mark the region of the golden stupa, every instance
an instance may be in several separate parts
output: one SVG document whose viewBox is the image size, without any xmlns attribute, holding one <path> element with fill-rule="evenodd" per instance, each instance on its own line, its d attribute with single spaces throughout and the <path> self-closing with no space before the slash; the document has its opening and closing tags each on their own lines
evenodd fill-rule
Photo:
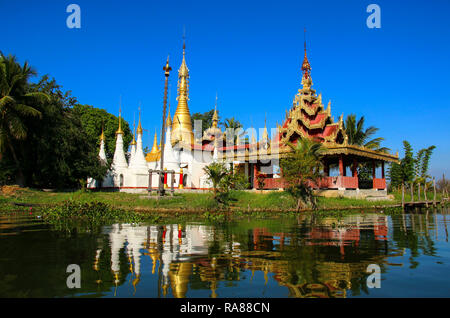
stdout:
<svg viewBox="0 0 450 318">
<path fill-rule="evenodd" d="M 182 63 L 178 71 L 178 93 L 177 100 L 178 102 L 176 112 L 175 112 L 172 124 L 171 142 L 173 146 L 174 144 L 180 143 L 184 146 L 190 146 L 194 141 L 194 137 L 192 127 L 190 112 L 188 107 L 189 93 L 189 70 L 186 64 L 185 55 L 185 44 L 183 44 L 183 58 Z"/>
</svg>

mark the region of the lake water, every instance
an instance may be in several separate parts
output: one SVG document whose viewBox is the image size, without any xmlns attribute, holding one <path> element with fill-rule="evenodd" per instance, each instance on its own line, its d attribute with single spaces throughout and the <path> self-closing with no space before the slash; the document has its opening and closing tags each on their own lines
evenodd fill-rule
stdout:
<svg viewBox="0 0 450 318">
<path fill-rule="evenodd" d="M 0 297 L 263 297 L 450 297 L 450 245 L 448 241 L 449 216 L 440 210 L 422 214 L 409 214 L 390 216 L 379 213 L 367 213 L 336 217 L 317 217 L 307 214 L 296 217 L 280 217 L 268 219 L 243 218 L 224 225 L 214 225 L 194 222 L 136 226 L 121 224 L 106 226 L 93 233 L 60 231 L 44 223 L 33 214 L 21 213 L 0 216 Z M 65 271 L 70 264 L 80 265 L 81 289 L 69 289 L 65 281 L 70 274 Z M 372 263 L 380 267 L 380 288 L 368 288 L 368 269 Z"/>
</svg>

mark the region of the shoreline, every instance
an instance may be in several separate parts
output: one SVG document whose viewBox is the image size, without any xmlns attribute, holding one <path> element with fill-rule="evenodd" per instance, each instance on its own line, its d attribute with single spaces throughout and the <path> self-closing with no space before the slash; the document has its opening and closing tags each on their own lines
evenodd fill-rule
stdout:
<svg viewBox="0 0 450 318">
<path fill-rule="evenodd" d="M 4 191 L 0 192 L 0 212 L 11 211 L 22 208 L 35 209 L 55 208 L 68 201 L 80 203 L 89 203 L 96 202 L 106 204 L 114 209 L 119 209 L 142 214 L 156 214 L 167 215 L 216 213 L 244 213 L 248 214 L 257 213 L 271 213 L 275 214 L 286 213 L 314 212 L 318 213 L 336 211 L 380 210 L 401 208 L 401 202 L 394 193 L 394 200 L 368 201 L 363 199 L 335 198 L 318 197 L 318 207 L 314 210 L 308 207 L 297 211 L 295 200 L 283 192 L 260 193 L 242 192 L 236 191 L 229 206 L 217 206 L 212 198 L 211 193 L 195 193 L 177 194 L 169 199 L 159 200 L 144 198 L 140 195 L 116 192 L 91 192 L 87 191 L 65 192 L 53 192 L 24 188 L 16 188 L 8 193 Z M 437 207 L 447 207 L 448 201 Z M 429 207 L 432 208 L 432 200 Z"/>
</svg>

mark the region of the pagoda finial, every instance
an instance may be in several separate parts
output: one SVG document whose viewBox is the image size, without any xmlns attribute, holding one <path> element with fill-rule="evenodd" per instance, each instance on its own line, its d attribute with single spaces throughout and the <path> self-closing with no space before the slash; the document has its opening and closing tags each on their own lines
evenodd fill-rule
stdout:
<svg viewBox="0 0 450 318">
<path fill-rule="evenodd" d="M 139 102 L 138 111 L 139 109 L 139 120 L 137 130 L 137 134 L 141 134 L 142 136 L 143 132 L 143 131 L 141 123 L 141 102 Z"/>
<path fill-rule="evenodd" d="M 156 127 L 155 129 L 154 140 L 152 148 L 150 153 L 153 154 L 159 153 L 158 152 L 159 150 L 157 142 L 157 136 Z"/>
<path fill-rule="evenodd" d="M 217 105 L 218 95 L 217 97 L 217 93 L 216 91 L 216 96 L 215 107 L 213 117 L 212 119 L 213 123 L 212 127 L 217 128 L 218 124 L 218 118 Z"/>
<path fill-rule="evenodd" d="M 262 140 L 267 140 L 265 141 L 269 140 L 266 121 L 267 118 L 265 118 L 265 124 L 263 133 L 262 138 Z"/>
<path fill-rule="evenodd" d="M 304 30 L 304 58 L 301 69 L 303 73 L 303 77 L 305 78 L 309 78 L 310 76 L 311 67 L 307 57 L 306 40 L 306 27 Z"/>
<path fill-rule="evenodd" d="M 171 128 L 172 124 L 172 121 L 170 111 L 170 106 L 169 104 L 168 114 L 166 122 L 166 128 L 170 128 L 169 127 Z"/>
<path fill-rule="evenodd" d="M 192 141 L 194 138 L 192 128 L 191 118 L 188 106 L 189 94 L 189 70 L 187 67 L 185 57 L 185 43 L 183 43 L 183 58 L 182 63 L 178 71 L 178 94 L 177 99 L 178 103 L 173 122 L 172 127 L 171 142 L 173 146 L 176 142 L 183 140 L 184 141 Z M 177 121 L 174 119 L 177 118 Z"/>
<path fill-rule="evenodd" d="M 104 125 L 102 120 L 102 129 L 100 137 L 100 141 L 104 141 L 105 140 L 104 131 Z"/>
<path fill-rule="evenodd" d="M 136 133 L 135 135 L 136 129 L 135 120 L 134 118 L 133 125 L 133 141 L 132 139 L 131 145 L 135 145 L 137 144 L 136 141 L 135 137 Z"/>
<path fill-rule="evenodd" d="M 119 111 L 119 122 L 118 131 L 117 129 L 116 134 L 124 134 L 121 126 L 121 104 L 122 98 L 120 95 Z"/>
<path fill-rule="evenodd" d="M 251 144 L 256 144 L 256 139 L 254 134 L 254 130 L 252 126 L 251 128 L 252 134 L 251 140 Z"/>
</svg>

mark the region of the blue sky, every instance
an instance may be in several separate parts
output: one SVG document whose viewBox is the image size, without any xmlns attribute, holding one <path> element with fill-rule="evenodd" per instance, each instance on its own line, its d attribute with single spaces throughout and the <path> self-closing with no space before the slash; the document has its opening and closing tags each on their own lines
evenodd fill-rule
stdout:
<svg viewBox="0 0 450 318">
<path fill-rule="evenodd" d="M 449 136 L 450 102 L 449 84 L 450 64 L 450 2 L 445 0 L 425 1 L 365 1 L 359 0 L 329 1 L 114 1 L 48 0 L 44 1 L 0 0 L 2 37 L 0 48 L 5 54 L 14 53 L 21 62 L 28 60 L 41 74 L 49 74 L 77 97 L 80 103 L 93 105 L 118 114 L 120 94 L 122 95 L 124 118 L 132 124 L 140 100 L 142 104 L 143 125 L 146 130 L 143 143 L 151 147 L 155 127 L 160 131 L 164 78 L 162 68 L 169 53 L 173 70 L 170 77 L 172 115 L 176 107 L 176 72 L 181 62 L 183 25 L 186 29 L 187 61 L 190 72 L 190 113 L 209 111 L 214 105 L 216 91 L 219 98 L 218 104 L 221 118 L 235 117 L 247 127 L 263 127 L 266 115 L 269 128 L 281 123 L 300 85 L 300 68 L 303 57 L 303 28 L 307 29 L 308 56 L 311 64 L 314 87 L 322 96 L 325 104 L 331 99 L 335 121 L 343 113 L 366 117 L 366 123 L 380 128 L 379 135 L 386 138 L 385 145 L 402 155 L 402 140 L 410 140 L 415 151 L 433 144 L 437 147 L 431 161 L 431 173 L 440 178 L 443 172 L 450 177 L 450 140 Z M 381 9 L 381 29 L 369 29 L 366 25 L 367 5 L 377 3 Z M 66 8 L 71 2 L 81 6 L 81 29 L 68 29 Z"/>
</svg>

